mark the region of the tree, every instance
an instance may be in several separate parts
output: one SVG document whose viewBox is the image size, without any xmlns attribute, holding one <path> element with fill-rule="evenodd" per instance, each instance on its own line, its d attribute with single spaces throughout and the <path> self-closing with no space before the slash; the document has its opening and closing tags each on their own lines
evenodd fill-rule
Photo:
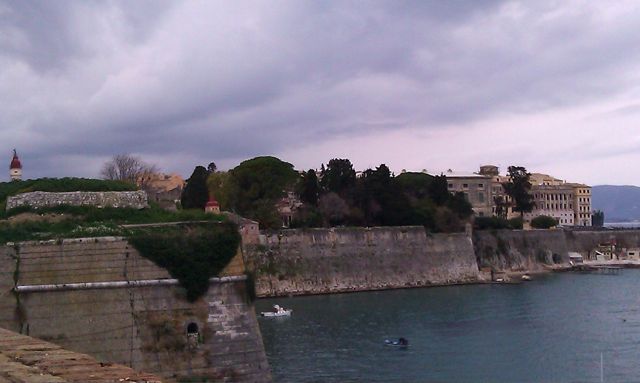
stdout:
<svg viewBox="0 0 640 383">
<path fill-rule="evenodd" d="M 333 192 L 330 192 L 320 197 L 319 204 L 319 209 L 325 221 L 325 226 L 329 226 L 342 224 L 348 215 L 349 213 L 349 206 L 339 195 Z"/>
<path fill-rule="evenodd" d="M 408 197 L 402 190 L 400 184 L 385 164 L 382 164 L 374 170 L 368 169 L 363 172 L 362 176 L 358 178 L 353 199 L 356 205 L 362 213 L 365 224 L 369 226 L 380 225 L 384 226 L 399 225 L 408 225 L 414 223 L 413 217 L 414 213 Z"/>
<path fill-rule="evenodd" d="M 535 206 L 535 202 L 533 201 L 533 197 L 530 192 L 532 186 L 530 182 L 530 173 L 528 173 L 524 167 L 516 166 L 509 166 L 507 174 L 509 178 L 509 181 L 502 184 L 505 193 L 510 197 L 514 204 L 513 210 L 520 212 L 522 218 L 525 212 L 531 212 Z"/>
<path fill-rule="evenodd" d="M 429 193 L 430 187 L 433 181 L 434 177 L 426 173 L 412 172 L 406 172 L 394 177 L 406 195 L 413 200 L 417 200 L 429 197 Z"/>
<path fill-rule="evenodd" d="M 226 186 L 229 181 L 229 173 L 225 172 L 217 172 L 210 172 L 207 179 L 207 185 L 208 191 L 210 196 L 214 198 L 219 202 L 221 209 L 229 209 L 229 204 L 230 197 L 228 194 L 228 189 Z"/>
<path fill-rule="evenodd" d="M 159 172 L 157 166 L 146 163 L 138 157 L 127 154 L 117 154 L 104 164 L 101 170 L 101 175 L 104 179 L 125 181 L 144 187 L 150 179 L 150 176 Z"/>
<path fill-rule="evenodd" d="M 430 184 L 429 189 L 429 196 L 437 206 L 442 206 L 446 204 L 449 199 L 450 199 L 451 195 L 448 189 L 448 185 L 446 176 L 441 174 L 440 176 L 435 176 Z"/>
<path fill-rule="evenodd" d="M 356 181 L 356 173 L 349 159 L 331 159 L 325 169 L 323 164 L 321 170 L 321 178 L 320 183 L 325 192 L 333 192 L 338 194 L 344 198 L 355 185 Z"/>
<path fill-rule="evenodd" d="M 213 162 L 211 162 L 207 167 L 207 169 L 209 173 L 213 173 L 217 171 L 217 165 Z"/>
<path fill-rule="evenodd" d="M 244 161 L 229 172 L 229 177 L 223 188 L 229 200 L 229 207 L 238 213 L 246 217 L 258 220 L 262 227 L 280 227 L 277 219 L 276 203 L 285 195 L 288 190 L 292 190 L 299 178 L 299 174 L 293 169 L 293 165 L 271 156 L 263 156 Z"/>
<path fill-rule="evenodd" d="M 592 219 L 592 226 L 597 227 L 603 227 L 604 225 L 604 218 L 605 220 L 604 212 L 600 210 L 597 210 L 593 212 Z"/>
<path fill-rule="evenodd" d="M 504 196 L 494 196 L 495 214 L 496 216 L 500 218 L 506 219 L 508 214 L 507 215 L 508 203 L 505 201 Z"/>
<path fill-rule="evenodd" d="M 204 209 L 205 206 L 209 198 L 209 194 L 207 186 L 207 179 L 210 173 L 202 166 L 196 166 L 190 178 L 187 180 L 186 185 L 182 193 L 181 200 L 182 208 L 187 209 Z"/>
<path fill-rule="evenodd" d="M 457 232 L 462 230 L 463 226 L 457 214 L 456 214 L 446 207 L 437 207 L 435 215 L 435 230 L 441 232 Z"/>
<path fill-rule="evenodd" d="M 315 170 L 311 169 L 304 173 L 299 182 L 299 195 L 302 202 L 306 203 L 312 206 L 317 206 L 320 192 L 320 187 L 318 179 Z"/>
<path fill-rule="evenodd" d="M 458 218 L 463 219 L 469 218 L 473 213 L 472 206 L 463 192 L 456 192 L 455 194 L 451 195 L 449 199 L 446 204 L 452 212 L 456 214 Z"/>
<path fill-rule="evenodd" d="M 541 215 L 536 217 L 531 220 L 531 225 L 533 228 L 540 229 L 548 229 L 554 227 L 558 225 L 558 221 L 554 218 L 549 216 L 543 215 Z"/>
</svg>

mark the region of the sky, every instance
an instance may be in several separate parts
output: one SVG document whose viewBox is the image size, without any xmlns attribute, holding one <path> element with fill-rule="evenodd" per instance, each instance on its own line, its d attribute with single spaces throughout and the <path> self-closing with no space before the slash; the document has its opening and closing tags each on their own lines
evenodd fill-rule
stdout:
<svg viewBox="0 0 640 383">
<path fill-rule="evenodd" d="M 318 168 L 332 158 L 349 158 L 359 171 L 384 163 L 395 172 L 425 170 L 433 175 L 449 169 L 461 172 L 475 171 L 483 164 L 499 165 L 503 174 L 510 165 L 524 166 L 531 172 L 548 173 L 565 180 L 590 184 L 640 184 L 640 112 L 640 1 L 438 1 L 181 1 L 0 1 L 0 158 L 6 157 L 7 174 L 0 173 L 0 181 L 6 181 L 13 148 L 17 149 L 23 164 L 24 178 L 76 176 L 99 177 L 102 165 L 116 154 L 132 154 L 164 170 L 188 177 L 195 166 L 214 162 L 225 171 L 254 156 L 273 155 L 301 169 Z"/>
</svg>

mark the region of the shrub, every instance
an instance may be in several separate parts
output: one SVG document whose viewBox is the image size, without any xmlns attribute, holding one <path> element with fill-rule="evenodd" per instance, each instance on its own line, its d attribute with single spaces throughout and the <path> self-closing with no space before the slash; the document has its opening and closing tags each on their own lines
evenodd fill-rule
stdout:
<svg viewBox="0 0 640 383">
<path fill-rule="evenodd" d="M 207 292 L 209 285 L 209 278 L 216 276 L 226 266 L 236 253 L 240 242 L 240 235 L 236 226 L 230 222 L 202 225 L 191 225 L 181 228 L 168 228 L 164 230 L 152 229 L 138 229 L 130 235 L 129 242 L 138 250 L 141 255 L 167 270 L 171 276 L 177 279 L 187 292 L 187 299 L 192 302 Z"/>
<path fill-rule="evenodd" d="M 523 219 L 520 217 L 516 217 L 508 220 L 510 228 L 516 230 L 521 230 L 523 227 Z"/>
<path fill-rule="evenodd" d="M 519 217 L 513 218 L 508 220 L 500 217 L 493 216 L 491 217 L 476 217 L 474 220 L 474 230 L 488 230 L 511 229 L 522 229 L 523 225 L 523 220 Z"/>
<path fill-rule="evenodd" d="M 503 218 L 493 216 L 491 217 L 476 217 L 474 220 L 474 230 L 501 229 L 511 229 L 510 222 Z"/>
<path fill-rule="evenodd" d="M 549 216 L 543 215 L 536 217 L 531 220 L 531 225 L 533 228 L 540 229 L 548 229 L 554 227 L 558 225 L 558 221 L 554 218 Z"/>
</svg>

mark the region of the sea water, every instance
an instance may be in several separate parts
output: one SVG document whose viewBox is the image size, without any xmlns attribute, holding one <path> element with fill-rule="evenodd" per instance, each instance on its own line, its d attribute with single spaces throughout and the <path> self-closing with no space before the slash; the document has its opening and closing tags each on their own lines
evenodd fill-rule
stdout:
<svg viewBox="0 0 640 383">
<path fill-rule="evenodd" d="M 290 318 L 258 318 L 273 376 L 276 382 L 589 382 L 609 382 L 640 381 L 640 270 L 627 269 L 618 275 L 604 275 L 567 273 L 536 277 L 533 281 L 515 285 L 474 285 L 424 288 L 257 300 L 256 312 L 269 310 L 276 304 L 295 310 Z M 384 340 L 405 337 L 411 342 L 407 348 L 384 346 Z"/>
</svg>

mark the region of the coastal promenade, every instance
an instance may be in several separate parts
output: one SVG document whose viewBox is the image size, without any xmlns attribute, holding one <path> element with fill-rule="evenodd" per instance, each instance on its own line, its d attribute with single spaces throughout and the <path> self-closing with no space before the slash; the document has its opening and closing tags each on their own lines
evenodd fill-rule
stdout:
<svg viewBox="0 0 640 383">
<path fill-rule="evenodd" d="M 66 350 L 54 344 L 6 330 L 0 328 L 0 383 L 101 383 L 124 382 L 149 383 L 162 383 L 161 379 L 153 375 L 136 372 L 129 367 L 110 363 L 102 363 L 87 355 Z"/>
</svg>

